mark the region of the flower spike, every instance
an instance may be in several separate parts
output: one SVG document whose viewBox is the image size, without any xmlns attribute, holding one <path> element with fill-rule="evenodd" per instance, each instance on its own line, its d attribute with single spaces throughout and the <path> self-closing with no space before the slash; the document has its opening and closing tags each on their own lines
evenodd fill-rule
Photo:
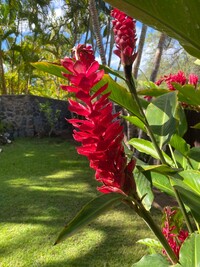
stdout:
<svg viewBox="0 0 200 267">
<path fill-rule="evenodd" d="M 73 112 L 80 116 L 84 116 L 84 119 L 71 119 L 67 120 L 78 130 L 74 130 L 73 135 L 75 140 L 83 144 L 77 148 L 78 153 L 86 156 L 90 162 L 90 167 L 96 171 L 96 180 L 103 184 L 98 190 L 103 193 L 115 192 L 125 195 L 131 195 L 135 193 L 136 189 L 135 182 L 133 176 L 133 170 L 135 166 L 135 160 L 132 159 L 128 164 L 122 143 L 124 135 L 123 134 L 123 128 L 120 123 L 116 118 L 119 114 L 112 114 L 112 104 L 108 99 L 110 93 L 104 93 L 107 88 L 107 84 L 103 85 L 95 94 L 91 92 L 92 87 L 96 84 L 103 78 L 104 72 L 103 70 L 99 70 L 99 63 L 95 60 L 93 52 L 90 46 L 83 45 L 79 45 L 73 49 L 74 54 L 74 58 L 64 58 L 61 62 L 63 66 L 71 73 L 69 74 L 63 74 L 70 82 L 70 86 L 62 85 L 61 88 L 70 92 L 74 92 L 76 97 L 80 101 L 69 100 L 69 109 Z"/>
<path fill-rule="evenodd" d="M 136 57 L 137 53 L 135 52 L 136 40 L 137 40 L 136 35 L 136 25 L 135 27 L 136 22 L 135 20 L 128 16 L 123 12 L 115 8 L 111 11 L 111 16 L 115 19 L 112 21 L 114 34 L 115 38 L 116 48 L 118 49 L 114 50 L 114 52 L 117 56 L 121 58 L 122 65 L 128 65 L 126 66 L 132 65 Z"/>
</svg>

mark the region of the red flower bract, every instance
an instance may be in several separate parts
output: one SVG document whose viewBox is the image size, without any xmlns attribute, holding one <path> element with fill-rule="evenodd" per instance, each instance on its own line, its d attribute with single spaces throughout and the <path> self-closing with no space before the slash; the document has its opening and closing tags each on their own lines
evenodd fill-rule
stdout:
<svg viewBox="0 0 200 267">
<path fill-rule="evenodd" d="M 137 41 L 136 35 L 136 31 L 135 20 L 128 16 L 123 12 L 115 8 L 111 12 L 111 16 L 113 16 L 114 20 L 112 21 L 113 25 L 113 29 L 114 33 L 116 46 L 118 48 L 113 52 L 122 59 L 121 60 L 121 61 L 123 65 L 132 65 L 135 59 L 137 54 L 135 53 L 136 39 Z"/>
<path fill-rule="evenodd" d="M 81 119 L 73 119 L 67 120 L 78 130 L 74 130 L 73 135 L 75 140 L 83 144 L 77 148 L 78 153 L 86 156 L 90 160 L 90 165 L 96 172 L 95 176 L 97 180 L 104 184 L 97 189 L 104 193 L 117 192 L 125 195 L 129 195 L 135 192 L 135 184 L 132 173 L 136 162 L 132 159 L 128 164 L 122 143 L 123 137 L 123 129 L 116 117 L 120 114 L 112 114 L 112 104 L 108 99 L 109 93 L 104 93 L 107 88 L 107 84 L 101 87 L 96 93 L 92 94 L 91 88 L 101 80 L 104 74 L 104 70 L 99 70 L 99 65 L 97 61 L 95 61 L 93 53 L 90 46 L 80 45 L 74 50 L 75 58 L 64 58 L 61 62 L 64 67 L 71 73 L 67 74 L 62 74 L 70 81 L 71 85 L 62 85 L 61 88 L 70 92 L 74 92 L 76 97 L 80 101 L 69 100 L 69 109 L 73 112 L 85 118 Z"/>
<path fill-rule="evenodd" d="M 164 226 L 162 230 L 162 231 L 170 246 L 178 258 L 179 258 L 179 252 L 182 245 L 185 240 L 188 236 L 188 232 L 182 229 L 177 229 L 176 225 L 174 223 L 174 217 L 177 212 L 176 210 L 172 210 L 170 207 L 166 207 L 164 208 L 165 218 Z M 163 253 L 166 254 L 165 250 L 163 250 Z"/>
</svg>

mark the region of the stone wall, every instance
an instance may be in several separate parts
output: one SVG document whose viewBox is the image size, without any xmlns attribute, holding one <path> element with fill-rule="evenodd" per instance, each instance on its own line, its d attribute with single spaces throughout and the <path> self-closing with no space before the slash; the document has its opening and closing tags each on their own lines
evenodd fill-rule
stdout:
<svg viewBox="0 0 200 267">
<path fill-rule="evenodd" d="M 52 114 L 55 114 L 56 110 L 60 110 L 60 113 L 58 119 L 55 124 L 55 129 L 54 133 L 58 134 L 64 132 L 70 134 L 72 129 L 65 119 L 66 118 L 71 118 L 71 114 L 68 109 L 68 103 L 65 101 L 57 100 L 35 96 L 29 95 L 4 95 L 0 97 L 0 125 L 6 125 L 6 130 L 14 137 L 32 137 L 37 135 L 40 136 L 48 135 L 51 127 L 47 120 L 45 112 L 41 111 L 40 103 L 47 103 L 47 100 L 53 112 Z"/>
</svg>

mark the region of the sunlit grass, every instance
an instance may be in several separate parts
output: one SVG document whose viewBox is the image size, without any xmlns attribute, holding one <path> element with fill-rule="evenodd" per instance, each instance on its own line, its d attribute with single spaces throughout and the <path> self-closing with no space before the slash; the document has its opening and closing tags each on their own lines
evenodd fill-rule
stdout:
<svg viewBox="0 0 200 267">
<path fill-rule="evenodd" d="M 74 142 L 55 139 L 19 139 L 12 144 L 4 147 L 4 151 L 0 155 L 0 267 L 74 267 L 96 267 L 116 267 L 120 266 L 127 267 L 141 258 L 146 248 L 135 243 L 138 239 L 152 236 L 146 225 L 134 214 L 124 206 L 117 207 L 101 216 L 77 234 L 57 246 L 53 246 L 57 236 L 63 225 L 73 217 L 82 206 L 97 195 L 96 184 L 93 171 L 89 168 L 87 160 L 76 153 Z"/>
</svg>

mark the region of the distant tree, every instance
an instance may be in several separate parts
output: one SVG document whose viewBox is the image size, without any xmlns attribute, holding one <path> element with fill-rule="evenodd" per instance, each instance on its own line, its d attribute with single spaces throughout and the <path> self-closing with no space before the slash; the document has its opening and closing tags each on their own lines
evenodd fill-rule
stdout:
<svg viewBox="0 0 200 267">
<path fill-rule="evenodd" d="M 145 42 L 146 34 L 147 30 L 147 26 L 144 24 L 142 24 L 142 26 L 139 42 L 137 51 L 137 55 L 136 59 L 134 63 L 133 70 L 133 75 L 136 80 L 138 76 L 139 67 L 141 62 L 141 61 L 143 50 Z"/>
<path fill-rule="evenodd" d="M 154 60 L 153 64 L 153 68 L 151 73 L 150 80 L 151 81 L 155 82 L 156 80 L 159 69 L 162 56 L 164 48 L 165 42 L 165 41 L 167 37 L 164 33 L 161 33 L 160 36 L 156 51 Z"/>
</svg>

